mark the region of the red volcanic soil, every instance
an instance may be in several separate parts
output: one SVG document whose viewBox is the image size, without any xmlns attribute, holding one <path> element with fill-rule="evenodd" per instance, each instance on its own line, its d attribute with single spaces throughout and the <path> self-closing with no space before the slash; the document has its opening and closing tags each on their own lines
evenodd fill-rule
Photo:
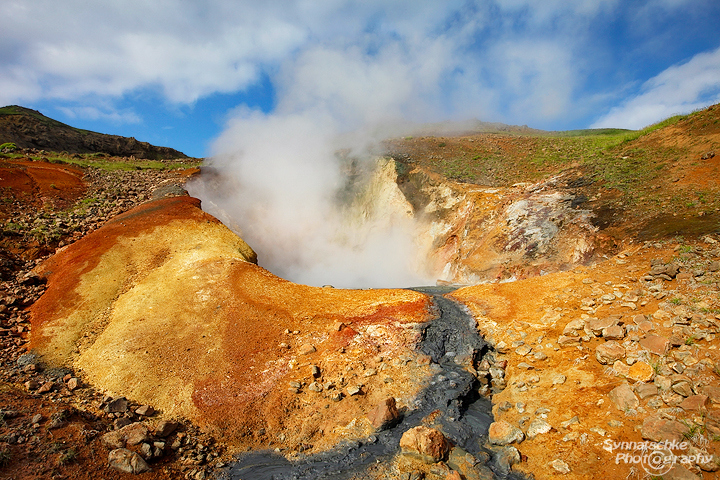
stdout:
<svg viewBox="0 0 720 480">
<path fill-rule="evenodd" d="M 31 204 L 39 208 L 49 206 L 55 209 L 65 209 L 84 194 L 86 187 L 83 178 L 84 172 L 76 168 L 44 162 L 19 161 L 3 160 L 0 164 L 0 185 L 5 197 Z M 0 204 L 0 213 L 3 208 Z"/>
</svg>

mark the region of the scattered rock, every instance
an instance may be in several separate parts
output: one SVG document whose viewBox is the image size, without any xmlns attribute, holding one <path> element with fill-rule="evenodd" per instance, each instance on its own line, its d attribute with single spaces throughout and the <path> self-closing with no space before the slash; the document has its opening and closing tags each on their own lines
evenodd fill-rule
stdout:
<svg viewBox="0 0 720 480">
<path fill-rule="evenodd" d="M 395 398 L 389 397 L 378 405 L 367 415 L 373 427 L 380 430 L 390 428 L 398 422 L 400 418 L 400 414 L 397 408 Z"/>
<path fill-rule="evenodd" d="M 48 393 L 52 391 L 55 387 L 56 386 L 54 382 L 50 381 L 49 381 L 41 385 L 37 390 L 37 393 L 42 394 Z"/>
<path fill-rule="evenodd" d="M 150 471 L 150 467 L 140 455 L 124 448 L 118 448 L 109 452 L 108 457 L 108 463 L 110 467 L 117 471 L 125 473 L 137 474 Z"/>
<path fill-rule="evenodd" d="M 661 356 L 665 354 L 669 346 L 669 340 L 665 337 L 658 335 L 650 334 L 640 340 L 640 346 L 645 349 L 657 355 Z"/>
<path fill-rule="evenodd" d="M 686 398 L 679 405 L 679 407 L 686 411 L 699 411 L 705 409 L 708 401 L 708 396 L 700 394 L 698 395 L 691 395 Z"/>
<path fill-rule="evenodd" d="M 150 416 L 154 415 L 155 411 L 153 407 L 149 405 L 143 405 L 141 406 L 135 410 L 135 413 L 142 416 Z"/>
<path fill-rule="evenodd" d="M 556 459 L 551 462 L 550 461 L 550 466 L 556 471 L 559 473 L 563 474 L 567 474 L 571 471 L 568 464 L 560 459 Z"/>
<path fill-rule="evenodd" d="M 400 442 L 400 446 L 403 452 L 417 457 L 428 463 L 434 463 L 446 459 L 450 449 L 450 444 L 442 433 L 435 429 L 423 426 L 417 426 L 403 433 Z"/>
<path fill-rule="evenodd" d="M 124 397 L 119 397 L 110 401 L 106 406 L 105 411 L 109 413 L 123 413 L 127 412 L 128 404 L 128 400 Z"/>
<path fill-rule="evenodd" d="M 602 364 L 611 364 L 618 360 L 622 359 L 625 356 L 626 352 L 625 348 L 616 341 L 609 341 L 596 347 L 596 359 Z"/>
<path fill-rule="evenodd" d="M 298 349 L 298 353 L 301 355 L 307 355 L 316 352 L 316 347 L 310 344 L 304 344 Z"/>
<path fill-rule="evenodd" d="M 650 440 L 656 442 L 661 442 L 666 440 L 680 442 L 684 440 L 684 434 L 688 429 L 677 421 L 664 419 L 658 416 L 648 416 L 643 422 L 641 429 L 641 434 L 643 439 Z"/>
<path fill-rule="evenodd" d="M 629 371 L 627 377 L 632 380 L 640 382 L 648 382 L 652 380 L 655 373 L 653 367 L 646 362 L 638 361 L 629 367 Z"/>
<path fill-rule="evenodd" d="M 492 423 L 489 428 L 488 437 L 490 443 L 496 445 L 507 445 L 513 443 L 519 443 L 523 441 L 525 436 L 523 431 L 504 420 L 500 420 Z"/>
<path fill-rule="evenodd" d="M 553 428 L 546 420 L 538 418 L 533 421 L 528 428 L 527 433 L 527 438 L 532 439 L 541 434 L 549 432 Z"/>
<path fill-rule="evenodd" d="M 155 426 L 154 431 L 154 435 L 159 438 L 164 438 L 168 436 L 174 432 L 180 425 L 176 422 L 166 420 L 162 420 Z"/>
<path fill-rule="evenodd" d="M 637 386 L 635 390 L 638 396 L 641 400 L 658 394 L 658 387 L 654 384 L 644 383 Z"/>
<path fill-rule="evenodd" d="M 611 400 L 619 410 L 626 412 L 631 409 L 635 409 L 639 406 L 639 402 L 632 389 L 627 383 L 623 383 L 612 390 L 609 394 Z"/>
<path fill-rule="evenodd" d="M 25 381 L 25 386 L 28 390 L 33 391 L 31 390 L 36 390 L 41 387 L 40 386 L 39 382 L 37 382 L 37 381 L 33 379 L 26 382 Z"/>
</svg>

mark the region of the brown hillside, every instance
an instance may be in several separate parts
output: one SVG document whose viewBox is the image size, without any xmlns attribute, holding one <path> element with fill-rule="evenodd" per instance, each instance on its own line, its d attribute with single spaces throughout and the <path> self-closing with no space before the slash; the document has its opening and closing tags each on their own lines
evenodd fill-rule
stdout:
<svg viewBox="0 0 720 480">
<path fill-rule="evenodd" d="M 15 143 L 18 148 L 31 148 L 50 151 L 74 153 L 93 153 L 100 152 L 115 156 L 140 158 L 157 160 L 168 159 L 188 158 L 185 154 L 171 148 L 155 146 L 145 142 L 141 142 L 132 137 L 113 136 L 75 128 L 44 116 L 39 112 L 18 106 L 7 106 L 0 109 L 0 143 Z"/>
</svg>

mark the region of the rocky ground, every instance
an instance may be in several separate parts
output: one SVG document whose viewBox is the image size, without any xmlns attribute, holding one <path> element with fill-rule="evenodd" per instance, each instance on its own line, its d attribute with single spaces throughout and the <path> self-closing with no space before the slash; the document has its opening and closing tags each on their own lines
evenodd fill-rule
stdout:
<svg viewBox="0 0 720 480">
<path fill-rule="evenodd" d="M 662 478 L 715 478 L 718 468 L 720 358 L 718 338 L 720 319 L 720 236 L 710 235 L 698 240 L 675 240 L 626 245 L 622 253 L 592 266 L 519 282 L 471 287 L 457 291 L 452 295 L 467 304 L 478 319 L 480 331 L 495 345 L 498 358 L 508 362 L 504 374 L 489 372 L 488 388 L 492 391 L 496 423 L 490 428 L 490 443 L 516 446 L 524 460 L 517 468 L 541 478 L 562 474 L 565 478 L 592 478 L 593 472 L 602 471 L 610 478 L 644 478 L 648 473 L 640 462 L 628 462 L 617 454 L 637 453 L 635 448 L 618 447 L 616 442 L 687 442 L 673 453 L 697 459 L 676 467 Z"/>
<path fill-rule="evenodd" d="M 30 327 L 28 309 L 45 291 L 45 281 L 32 270 L 55 251 L 99 228 L 109 219 L 151 198 L 180 193 L 178 188 L 193 171 L 125 170 L 77 169 L 30 160 L 31 150 L 26 158 L 0 163 L 0 182 L 4 194 L 0 212 L 3 219 L 3 237 L 0 244 L 0 350 L 0 478 L 123 478 L 122 470 L 143 469 L 143 462 L 136 457 L 118 458 L 118 468 L 110 468 L 108 461 L 109 448 L 127 441 L 153 463 L 153 471 L 143 474 L 149 478 L 178 478 L 187 474 L 193 478 L 205 478 L 207 465 L 216 462 L 223 450 L 189 423 L 169 422 L 157 419 L 152 407 L 135 404 L 100 393 L 67 369 L 44 368 L 26 349 Z M 131 425 L 132 438 L 120 440 L 103 435 Z M 59 181 L 66 177 L 70 178 L 71 188 Z M 19 177 L 24 180 L 21 188 L 16 184 Z"/>
</svg>

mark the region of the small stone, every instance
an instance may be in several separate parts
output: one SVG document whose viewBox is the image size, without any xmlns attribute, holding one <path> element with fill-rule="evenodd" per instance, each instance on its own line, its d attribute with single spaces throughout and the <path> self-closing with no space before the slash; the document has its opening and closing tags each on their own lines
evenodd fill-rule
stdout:
<svg viewBox="0 0 720 480">
<path fill-rule="evenodd" d="M 617 325 L 612 326 L 602 330 L 602 336 L 607 340 L 620 340 L 624 338 L 625 334 L 624 327 Z"/>
<path fill-rule="evenodd" d="M 535 419 L 529 426 L 527 432 L 527 438 L 532 439 L 541 434 L 544 434 L 550 431 L 552 427 L 546 420 L 542 419 Z"/>
<path fill-rule="evenodd" d="M 536 351 L 538 352 L 534 352 L 533 355 L 537 360 L 544 360 L 548 358 L 547 354 L 543 353 L 545 352 Z"/>
<path fill-rule="evenodd" d="M 308 390 L 315 392 L 322 392 L 323 388 L 322 384 L 321 384 L 318 382 L 313 382 L 309 385 L 308 386 Z"/>
<path fill-rule="evenodd" d="M 640 346 L 645 349 L 657 355 L 661 356 L 665 354 L 669 346 L 669 340 L 665 337 L 658 335 L 650 334 L 640 340 Z"/>
<path fill-rule="evenodd" d="M 108 462 L 109 466 L 117 471 L 125 473 L 137 474 L 150 471 L 150 468 L 143 458 L 136 453 L 124 448 L 119 448 L 109 452 L 108 457 Z"/>
<path fill-rule="evenodd" d="M 316 352 L 316 347 L 310 344 L 303 344 L 303 345 L 299 347 L 298 353 L 301 355 L 307 355 Z"/>
<path fill-rule="evenodd" d="M 708 396 L 710 402 L 715 403 L 720 403 L 720 387 L 716 386 L 705 386 L 702 390 L 703 393 Z"/>
<path fill-rule="evenodd" d="M 505 446 L 499 448 L 495 451 L 494 458 L 495 464 L 497 465 L 501 478 L 505 478 L 510 474 L 512 466 L 521 463 L 521 456 L 519 451 L 514 446 Z M 490 477 L 478 476 L 472 476 L 468 474 L 466 479 L 496 478 L 494 475 Z"/>
<path fill-rule="evenodd" d="M 116 430 L 119 430 L 124 427 L 133 423 L 133 422 L 130 418 L 126 417 L 121 417 L 116 419 L 113 423 Z"/>
<path fill-rule="evenodd" d="M 40 386 L 39 382 L 33 379 L 26 382 L 25 381 L 25 386 L 28 390 L 32 391 L 33 390 L 37 390 Z"/>
<path fill-rule="evenodd" d="M 563 346 L 567 346 L 576 345 L 580 344 L 581 341 L 580 337 L 572 337 L 564 335 L 560 335 L 557 341 L 558 345 Z"/>
<path fill-rule="evenodd" d="M 568 378 L 564 375 L 562 374 L 558 374 L 554 376 L 552 380 L 552 384 L 555 385 L 564 384 Z"/>
<path fill-rule="evenodd" d="M 644 383 L 637 386 L 635 390 L 637 394 L 640 399 L 644 399 L 658 394 L 658 387 L 654 384 Z"/>
<path fill-rule="evenodd" d="M 347 389 L 347 391 L 348 395 L 352 396 L 357 395 L 361 393 L 361 388 L 357 386 L 349 386 Z"/>
<path fill-rule="evenodd" d="M 516 355 L 524 356 L 528 355 L 532 350 L 531 347 L 530 347 L 526 345 L 522 345 L 515 350 Z"/>
<path fill-rule="evenodd" d="M 624 347 L 615 341 L 609 341 L 596 347 L 596 359 L 602 364 L 611 364 L 618 360 L 622 359 L 625 355 L 626 351 Z"/>
<path fill-rule="evenodd" d="M 168 436 L 174 432 L 179 426 L 178 422 L 174 422 L 166 420 L 162 420 L 155 426 L 154 431 L 154 435 L 160 438 L 164 438 Z"/>
<path fill-rule="evenodd" d="M 31 418 L 30 423 L 31 424 L 39 424 L 43 419 L 43 415 L 41 414 L 36 414 Z"/>
<path fill-rule="evenodd" d="M 155 411 L 153 407 L 149 405 L 143 405 L 141 406 L 135 410 L 135 413 L 142 416 L 150 416 L 154 415 Z"/>
<path fill-rule="evenodd" d="M 614 389 L 608 394 L 611 400 L 619 410 L 626 412 L 631 409 L 636 409 L 639 405 L 639 401 L 632 390 L 632 388 L 626 383 L 624 383 Z"/>
<path fill-rule="evenodd" d="M 152 448 L 150 444 L 146 443 L 142 443 L 140 449 L 140 454 L 143 458 L 148 459 L 152 458 L 153 454 L 152 453 Z"/>
<path fill-rule="evenodd" d="M 591 332 L 596 336 L 601 336 L 604 330 L 617 325 L 617 319 L 612 317 L 608 317 L 604 318 L 595 318 L 591 319 L 588 323 L 588 327 Z"/>
<path fill-rule="evenodd" d="M 667 420 L 657 416 L 649 416 L 644 419 L 641 429 L 641 434 L 643 439 L 650 440 L 656 442 L 661 442 L 666 440 L 680 442 L 684 440 L 684 433 L 688 430 L 680 423 L 673 420 Z"/>
<path fill-rule="evenodd" d="M 621 360 L 618 360 L 614 362 L 612 369 L 619 375 L 626 377 L 629 375 L 629 367 L 626 363 Z"/>
<path fill-rule="evenodd" d="M 109 413 L 123 413 L 127 412 L 128 404 L 128 400 L 124 397 L 118 397 L 109 402 L 105 410 Z"/>
<path fill-rule="evenodd" d="M 435 463 L 446 459 L 450 449 L 450 444 L 442 433 L 435 429 L 423 426 L 418 426 L 404 432 L 400 440 L 400 446 L 403 452 L 415 456 L 428 463 Z"/>
<path fill-rule="evenodd" d="M 563 428 L 567 428 L 572 425 L 575 424 L 579 423 L 579 418 L 577 415 L 561 423 L 560 426 Z"/>
<path fill-rule="evenodd" d="M 694 394 L 690 383 L 686 381 L 680 381 L 672 385 L 672 390 L 676 393 L 684 397 L 688 397 Z"/>
<path fill-rule="evenodd" d="M 654 369 L 647 362 L 639 361 L 630 366 L 629 371 L 627 377 L 633 380 L 641 382 L 648 382 L 652 380 L 654 376 Z"/>
<path fill-rule="evenodd" d="M 397 423 L 400 418 L 400 415 L 396 405 L 396 401 L 394 397 L 389 397 L 378 405 L 367 415 L 373 427 L 380 430 L 390 428 Z"/>
<path fill-rule="evenodd" d="M 556 459 L 551 462 L 550 461 L 550 466 L 556 471 L 559 473 L 563 474 L 567 474 L 571 471 L 568 464 L 560 459 Z"/>
<path fill-rule="evenodd" d="M 72 391 L 76 390 L 79 386 L 79 379 L 75 377 L 71 377 L 67 382 L 67 386 L 68 390 Z"/>
<path fill-rule="evenodd" d="M 55 383 L 51 381 L 48 381 L 41 386 L 37 389 L 37 393 L 42 394 L 51 392 L 55 387 Z"/>
<path fill-rule="evenodd" d="M 149 440 L 149 433 L 147 427 L 143 424 L 139 422 L 136 422 L 122 428 L 119 432 L 124 439 L 127 445 L 137 445 L 141 443 Z"/>
<path fill-rule="evenodd" d="M 699 394 L 701 395 L 693 395 L 689 396 L 682 401 L 679 405 L 679 407 L 686 411 L 698 411 L 703 410 L 706 408 L 708 401 L 708 396 Z"/>
<path fill-rule="evenodd" d="M 580 332 L 583 332 L 585 327 L 585 321 L 582 319 L 575 319 L 568 323 L 565 327 L 563 331 L 563 335 L 571 336 L 574 337 L 578 337 L 580 334 Z"/>
<path fill-rule="evenodd" d="M 523 432 L 518 428 L 503 420 L 495 421 L 490 425 L 488 434 L 489 442 L 496 445 L 507 445 L 515 442 L 519 443 L 523 441 L 525 436 Z"/>
</svg>

